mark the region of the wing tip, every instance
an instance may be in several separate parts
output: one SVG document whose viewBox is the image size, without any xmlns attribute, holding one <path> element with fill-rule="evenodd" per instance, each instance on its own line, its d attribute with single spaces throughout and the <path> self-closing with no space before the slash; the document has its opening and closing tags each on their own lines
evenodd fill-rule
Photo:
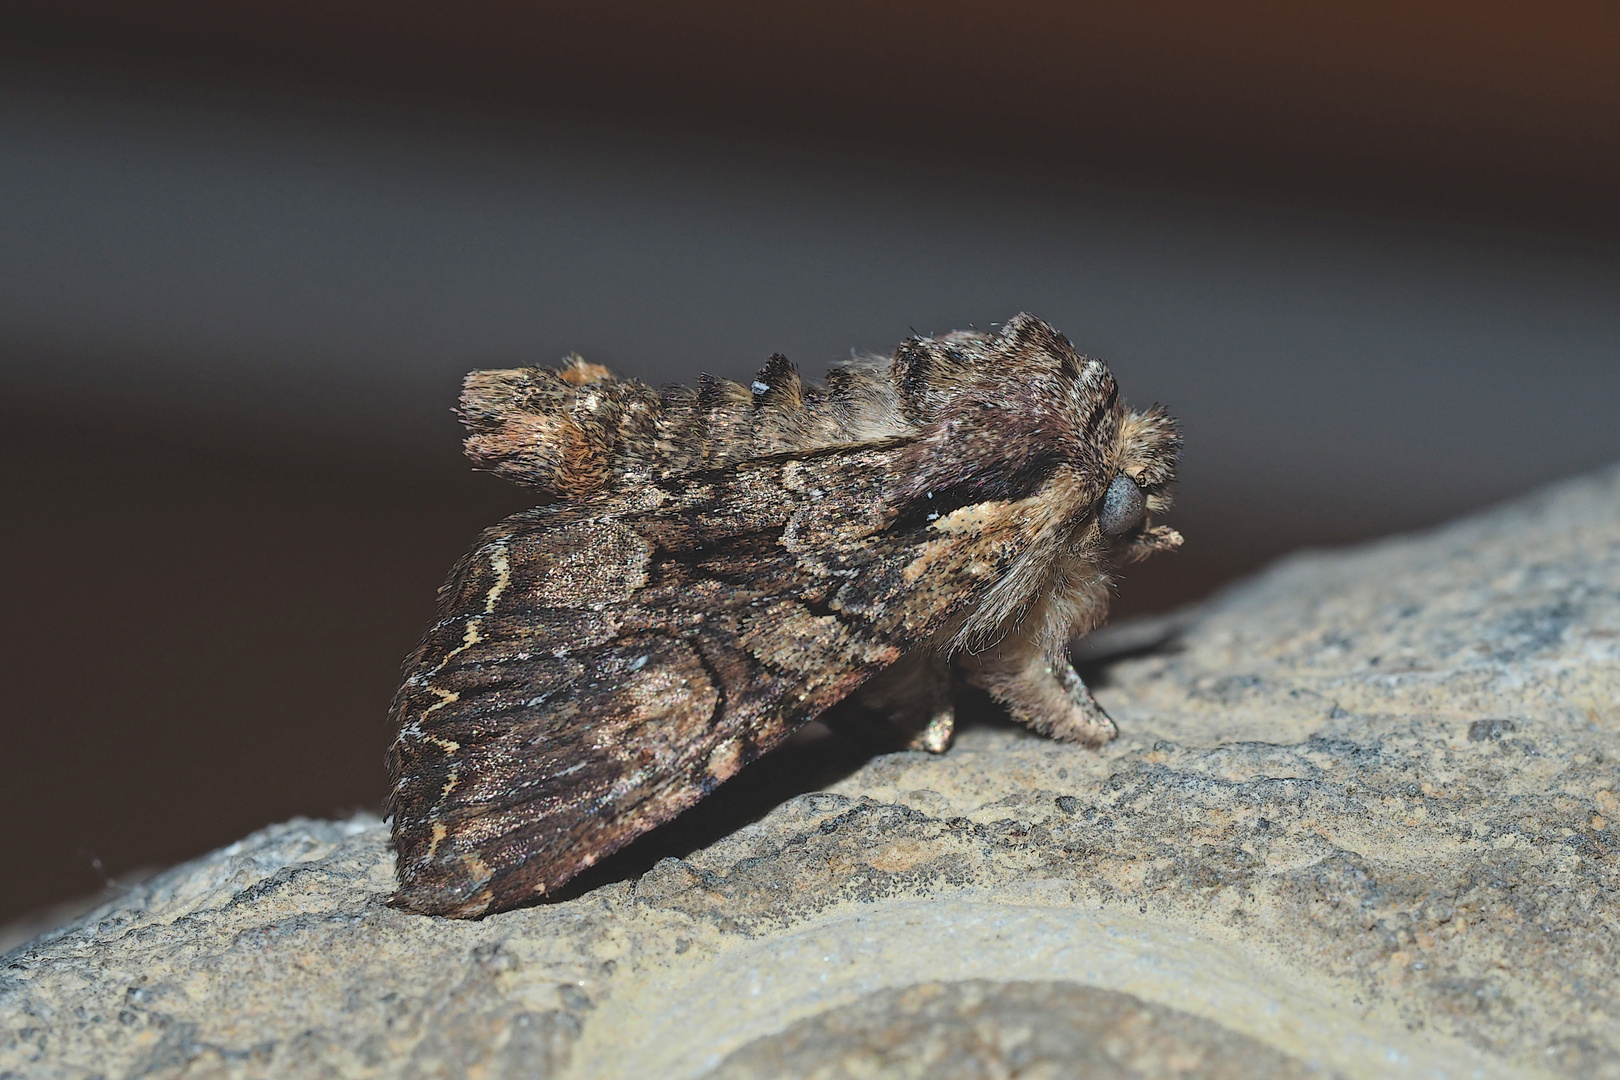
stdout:
<svg viewBox="0 0 1620 1080">
<path fill-rule="evenodd" d="M 424 866 L 409 867 L 402 860 L 398 866 L 398 885 L 387 901 L 388 906 L 411 913 L 461 919 L 477 919 L 498 910 L 495 893 L 486 880 L 481 881 L 469 875 L 458 865 L 461 859 L 436 862 Z"/>
</svg>

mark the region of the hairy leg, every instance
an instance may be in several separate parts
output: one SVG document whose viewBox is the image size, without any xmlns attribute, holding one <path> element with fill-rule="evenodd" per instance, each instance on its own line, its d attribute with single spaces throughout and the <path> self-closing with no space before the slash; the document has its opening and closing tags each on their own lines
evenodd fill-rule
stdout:
<svg viewBox="0 0 1620 1080">
<path fill-rule="evenodd" d="M 940 753 L 949 748 L 954 732 L 955 720 L 951 673 L 946 663 L 932 652 L 924 650 L 906 656 L 876 676 L 820 718 L 829 728 L 855 741 L 884 749 L 900 748 Z"/>
<path fill-rule="evenodd" d="M 986 690 L 1016 720 L 1039 733 L 1063 741 L 1098 747 L 1117 736 L 1117 727 L 1095 699 L 1069 661 L 1065 642 L 1044 643 L 1032 637 L 1013 637 L 982 653 L 964 655 L 958 660 L 968 681 Z"/>
</svg>

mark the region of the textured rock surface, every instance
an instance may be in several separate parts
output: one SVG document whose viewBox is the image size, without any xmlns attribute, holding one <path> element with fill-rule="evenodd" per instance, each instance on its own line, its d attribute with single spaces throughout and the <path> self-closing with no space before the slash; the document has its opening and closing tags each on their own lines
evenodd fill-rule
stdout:
<svg viewBox="0 0 1620 1080">
<path fill-rule="evenodd" d="M 969 729 L 949 754 L 882 756 L 788 799 L 749 825 L 743 797 L 707 812 L 716 840 L 690 851 L 671 833 L 617 859 L 573 898 L 466 924 L 406 915 L 383 906 L 392 866 L 376 820 L 281 825 L 150 881 L 73 925 L 8 954 L 0 988 L 0 1073 L 42 1077 L 207 1076 L 761 1077 L 766 1076 L 1411 1076 L 1620 1075 L 1620 471 L 1608 471 L 1431 534 L 1344 553 L 1298 557 L 1186 616 L 1179 639 L 1100 668 L 1100 694 L 1124 733 L 1101 753 L 1053 744 L 992 723 Z M 763 783 L 828 765 L 813 746 L 756 767 Z M 686 856 L 648 864 L 659 843 Z"/>
<path fill-rule="evenodd" d="M 1010 1076 L 1096 1078 L 1151 1076 L 1244 1080 L 1254 1076 L 1307 1077 L 1314 1072 L 1249 1037 L 1238 1035 L 1214 1023 L 1112 991 L 1059 982 L 1002 983 L 974 980 L 952 983 L 927 983 L 878 993 L 799 1022 L 781 1034 L 765 1037 L 732 1054 L 709 1076 L 716 1080 L 762 1077 L 915 1077 L 919 1080 L 974 1080 Z"/>
</svg>

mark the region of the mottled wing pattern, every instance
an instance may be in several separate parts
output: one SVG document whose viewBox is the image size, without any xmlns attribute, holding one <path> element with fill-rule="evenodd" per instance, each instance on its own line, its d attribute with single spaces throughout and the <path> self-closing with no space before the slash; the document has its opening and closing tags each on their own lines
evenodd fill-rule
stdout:
<svg viewBox="0 0 1620 1080">
<path fill-rule="evenodd" d="M 953 528 L 951 515 L 897 522 L 889 486 L 904 446 L 879 444 L 750 461 L 726 470 L 523 512 L 487 532 L 456 568 L 440 597 L 441 618 L 409 660 L 392 712 L 398 736 L 389 753 L 392 816 L 402 882 L 395 901 L 410 910 L 464 916 L 510 907 L 556 888 L 592 862 L 683 810 L 940 627 L 1016 554 L 1016 538 L 998 543 L 977 506 L 970 527 Z"/>
</svg>

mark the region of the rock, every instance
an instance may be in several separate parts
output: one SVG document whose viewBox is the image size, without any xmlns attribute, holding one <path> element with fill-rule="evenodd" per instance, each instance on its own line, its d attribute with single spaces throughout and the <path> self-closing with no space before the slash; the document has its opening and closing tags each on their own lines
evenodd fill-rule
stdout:
<svg viewBox="0 0 1620 1080">
<path fill-rule="evenodd" d="M 947 755 L 893 754 L 851 766 L 815 742 L 756 765 L 685 822 L 610 860 L 569 898 L 464 924 L 387 909 L 392 867 L 383 825 L 374 818 L 281 824 L 157 878 L 7 956 L 0 991 L 0 1074 L 22 1076 L 766 1077 L 771 1076 L 1620 1076 L 1620 470 L 1609 470 L 1426 535 L 1291 559 L 1164 625 L 1107 632 L 1129 655 L 1091 662 L 1099 697 L 1120 722 L 1122 738 L 1099 753 L 1055 744 L 993 722 L 970 727 Z"/>
<path fill-rule="evenodd" d="M 919 1080 L 972 1080 L 1016 1075 L 1058 1078 L 1198 1077 L 1207 1080 L 1308 1077 L 1316 1072 L 1253 1039 L 1211 1022 L 1116 992 L 1062 982 L 1005 983 L 973 980 L 950 983 L 928 983 L 883 991 L 795 1023 L 781 1034 L 764 1037 L 733 1053 L 708 1076 L 718 1080 L 764 1077 L 915 1077 Z"/>
</svg>

